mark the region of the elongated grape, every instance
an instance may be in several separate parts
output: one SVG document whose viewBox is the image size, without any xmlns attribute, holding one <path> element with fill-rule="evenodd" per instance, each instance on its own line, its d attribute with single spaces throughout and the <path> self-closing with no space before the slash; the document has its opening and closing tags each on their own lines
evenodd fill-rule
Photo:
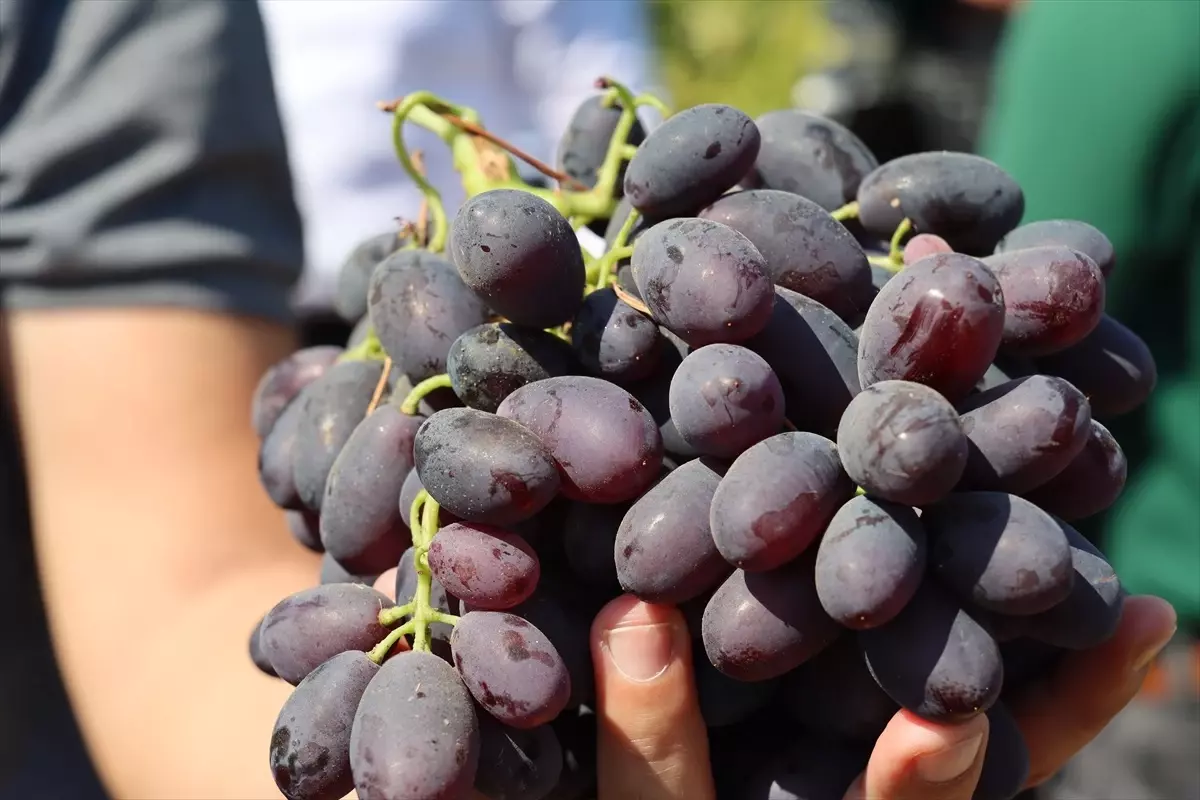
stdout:
<svg viewBox="0 0 1200 800">
<path fill-rule="evenodd" d="M 926 384 L 954 403 L 966 396 L 992 363 L 999 346 L 1004 326 L 1004 299 L 1000 284 L 981 261 L 959 253 L 933 255 L 905 268 L 882 289 L 870 307 L 859 335 L 858 375 L 863 388 L 884 380 L 905 380 Z"/>
<path fill-rule="evenodd" d="M 418 431 L 414 446 L 415 462 L 422 485 L 439 504 L 461 519 L 499 525 L 507 525 L 531 518 L 554 498 L 560 487 L 559 471 L 554 461 L 538 439 L 525 428 L 510 419 L 466 408 L 441 411 L 428 418 Z"/>
<path fill-rule="evenodd" d="M 559 588 L 557 594 L 551 592 L 547 580 L 542 580 L 531 598 L 510 611 L 529 622 L 548 639 L 560 656 L 570 677 L 570 695 L 567 708 L 593 704 L 595 690 L 589 638 L 591 618 L 581 613 L 577 607 L 565 604 L 564 594 L 578 595 L 574 584 Z"/>
<path fill-rule="evenodd" d="M 754 572 L 775 569 L 804 552 L 821 534 L 839 507 L 854 495 L 855 487 L 842 469 L 834 443 L 816 434 L 801 432 L 788 432 L 775 435 L 746 450 L 729 467 L 713 495 L 709 517 L 712 538 L 719 553 L 730 563 L 742 569 Z"/>
<path fill-rule="evenodd" d="M 465 283 L 494 310 L 518 325 L 540 328 L 552 327 L 570 321 L 581 307 L 585 270 L 580 244 L 567 220 L 548 202 L 527 192 L 511 189 L 494 189 L 471 197 L 462 206 L 454 220 L 448 249 Z"/>
<path fill-rule="evenodd" d="M 367 238 L 354 247 L 338 271 L 335 293 L 333 300 L 334 309 L 345 322 L 353 324 L 367 316 L 367 301 L 371 278 L 376 266 L 405 244 L 406 238 L 394 230 Z"/>
<path fill-rule="evenodd" d="M 478 714 L 480 730 L 480 755 L 474 783 L 474 788 L 491 800 L 540 800 L 548 795 L 558 782 L 563 769 L 563 751 L 553 728 L 546 724 L 526 731 L 502 725 L 488 714 Z"/>
<path fill-rule="evenodd" d="M 1060 378 L 1036 375 L 1015 380 L 968 398 L 961 407 L 961 424 L 969 443 L 967 463 L 962 482 L 962 488 L 1023 493 L 1044 484 L 1065 469 L 1086 445 L 1091 423 L 1090 408 L 1086 398 L 1074 387 Z"/>
<path fill-rule="evenodd" d="M 919 506 L 935 502 L 949 493 L 961 479 L 968 457 L 968 443 L 955 408 L 935 390 L 912 381 L 886 380 L 867 387 L 850 402 L 838 427 L 837 439 L 839 454 L 849 478 L 871 495 L 897 503 Z"/>
<path fill-rule="evenodd" d="M 586 298 L 571 327 L 572 345 L 576 355 L 589 374 L 619 383 L 641 380 L 652 374 L 658 364 L 661 351 L 658 329 L 652 320 L 619 299 L 610 287 L 590 293 Z"/>
<path fill-rule="evenodd" d="M 899 704 L 914 714 L 935 722 L 953 722 L 965 720 L 990 708 L 999 696 L 1003 681 L 1003 665 L 998 646 L 985 629 L 933 582 L 926 581 L 898 616 L 886 625 L 860 632 L 858 636 L 870 671 L 880 686 Z"/>
<path fill-rule="evenodd" d="M 449 593 L 478 609 L 497 610 L 512 608 L 527 599 L 536 587 L 540 571 L 538 558 L 530 546 L 518 535 L 502 529 L 476 523 L 456 523 L 439 529 L 428 551 L 429 568 Z"/>
<path fill-rule="evenodd" d="M 570 499 L 596 503 L 619 503 L 636 497 L 657 477 L 661 469 L 662 443 L 657 424 L 646 408 L 628 392 L 606 381 L 584 376 L 570 376 L 539 381 L 514 390 L 496 411 L 500 417 L 514 420 L 534 435 L 558 464 L 563 495 Z"/>
<path fill-rule="evenodd" d="M 395 564 L 411 541 L 407 523 L 396 502 L 406 476 L 413 466 L 413 444 L 417 431 L 425 418 L 402 413 L 396 405 L 386 404 L 380 406 L 358 424 L 334 462 L 327 480 L 320 521 L 321 540 L 326 552 L 351 572 L 363 574 L 379 574 Z"/>
<path fill-rule="evenodd" d="M 1018 226 L 1024 211 L 1024 195 L 1015 180 L 996 164 L 978 156 L 953 152 L 926 152 L 903 156 L 881 165 L 863 179 L 858 189 L 859 220 L 871 234 L 888 239 L 904 218 L 909 218 L 917 232 L 938 234 L 958 252 L 973 255 L 990 255 L 1001 238 Z"/>
<path fill-rule="evenodd" d="M 863 653 L 854 636 L 844 636 L 825 650 L 784 677 L 781 698 L 792 718 L 807 730 L 819 736 L 873 744 L 899 709 L 899 705 L 878 685 L 867 667 Z"/>
<path fill-rule="evenodd" d="M 1037 370 L 1066 379 L 1088 398 L 1093 415 L 1102 420 L 1120 416 L 1142 405 L 1153 391 L 1158 380 L 1155 359 L 1144 341 L 1114 318 L 1104 315 L 1094 330 L 1080 342 L 1065 350 L 1036 359 Z"/>
<path fill-rule="evenodd" d="M 372 586 L 379 573 L 371 574 L 357 574 L 349 570 L 326 552 L 322 557 L 319 575 L 319 585 L 325 585 L 343 583 L 353 583 Z"/>
<path fill-rule="evenodd" d="M 767 705 L 773 698 L 778 688 L 779 680 L 769 680 L 749 682 L 734 679 L 717 670 L 708 660 L 702 649 L 697 647 L 693 653 L 693 676 L 699 707 L 706 726 L 710 728 L 722 727 L 735 724 L 744 720 Z"/>
<path fill-rule="evenodd" d="M 1108 276 L 1115 265 L 1115 253 L 1110 240 L 1099 230 L 1085 222 L 1074 220 L 1039 220 L 1019 226 L 1006 235 L 997 245 L 996 252 L 1000 253 L 1045 246 L 1065 246 L 1084 254 L 1093 260 L 1104 276 Z"/>
<path fill-rule="evenodd" d="M 350 763 L 350 744 L 352 727 L 361 697 L 379 668 L 363 652 L 347 651 L 334 656 L 311 672 L 293 691 L 280 711 L 271 737 L 270 764 L 276 784 L 287 800 L 338 800 L 355 788 Z"/>
<path fill-rule="evenodd" d="M 295 467 L 297 425 L 302 412 L 302 404 L 294 401 L 288 405 L 260 445 L 258 457 L 258 470 L 260 482 L 271 501 L 280 508 L 291 510 L 306 510 L 297 491 L 294 475 Z"/>
<path fill-rule="evenodd" d="M 1094 329 L 1102 316 L 1105 304 L 1105 281 L 1100 269 L 1090 257 L 1064 246 L 1047 246 L 1000 253 L 981 259 L 999 280 L 1004 295 L 1005 313 L 1002 347 L 1008 352 L 1031 356 L 1057 352 L 1077 343 Z"/>
<path fill-rule="evenodd" d="M 617 101 L 607 102 L 603 95 L 596 95 L 586 99 L 577 107 L 560 141 L 557 153 L 557 163 L 564 173 L 590 188 L 594 187 L 598 179 L 598 172 L 604 161 L 617 125 L 622 113 L 622 106 Z M 640 122 L 636 118 L 625 140 L 625 144 L 638 145 L 645 139 L 646 133 Z M 613 193 L 617 196 L 622 195 L 625 166 L 623 161 Z"/>
<path fill-rule="evenodd" d="M 647 602 L 677 604 L 702 593 L 722 580 L 730 569 L 715 546 L 709 524 L 710 505 L 721 478 L 717 471 L 705 459 L 686 463 L 670 473 L 635 502 L 623 519 L 615 541 L 615 561 L 618 578 L 623 589 Z"/>
<path fill-rule="evenodd" d="M 1022 733 L 1016 721 L 1003 703 L 996 703 L 987 712 L 989 724 L 987 744 L 982 769 L 971 800 L 1013 800 L 1020 792 L 1029 776 L 1030 766 L 1030 756 Z"/>
<path fill-rule="evenodd" d="M 296 351 L 268 369 L 258 383 L 252 399 L 252 424 L 260 439 L 266 437 L 290 402 L 308 385 L 325 373 L 344 350 L 334 346 L 316 346 Z"/>
<path fill-rule="evenodd" d="M 656 322 L 670 330 L 693 347 L 720 342 L 736 343 L 745 340 L 762 330 L 769 320 L 775 299 L 765 260 L 762 255 L 746 237 L 729 227 L 712 221 L 696 219 L 676 219 L 657 224 L 642 235 L 633 247 L 632 263 L 633 276 L 642 299 Z"/>
<path fill-rule="evenodd" d="M 456 339 L 449 352 L 447 369 L 454 391 L 466 406 L 493 413 L 508 394 L 526 384 L 552 377 L 573 374 L 577 368 L 569 346 L 556 336 L 540 329 L 523 328 L 507 323 L 488 323 L 465 332 Z"/>
<path fill-rule="evenodd" d="M 665 455 L 669 455 L 677 464 L 701 455 L 681 438 L 670 415 L 669 402 L 670 385 L 675 372 L 686 354 L 679 351 L 667 336 L 661 336 L 660 341 L 658 365 L 654 373 L 647 379 L 628 385 L 628 389 L 647 409 L 658 425 Z"/>
<path fill-rule="evenodd" d="M 705 610 L 702 623 L 703 645 L 710 662 L 723 673 L 738 680 L 753 681 L 777 677 L 797 667 L 829 646 L 839 635 L 839 626 L 823 611 L 815 590 L 813 555 L 805 554 L 775 571 L 753 573 L 737 570 L 715 592 Z"/>
<path fill-rule="evenodd" d="M 911 264 L 928 256 L 940 253 L 953 253 L 953 249 L 942 237 L 932 234 L 917 234 L 905 243 L 903 250 L 903 264 Z"/>
<path fill-rule="evenodd" d="M 746 175 L 753 166 L 760 148 L 760 134 L 752 119 L 734 107 L 718 104 L 702 104 L 679 112 L 668 118 L 646 138 L 629 163 L 624 181 L 624 192 L 634 208 L 644 214 L 661 218 L 690 214 L 714 201 Z"/>
<path fill-rule="evenodd" d="M 561 657 L 548 637 L 526 620 L 513 614 L 485 611 L 469 611 L 454 627 L 451 642 L 456 668 L 475 700 L 497 720 L 512 727 L 529 729 L 553 720 L 566 706 L 571 692 L 570 677 Z"/>
<path fill-rule="evenodd" d="M 867 629 L 887 623 L 899 613 L 916 592 L 924 576 L 926 559 L 926 536 L 921 522 L 910 507 L 858 495 L 839 508 L 830 522 L 818 548 L 815 570 L 816 589 L 823 608 L 835 620 L 850 629 Z"/>
<path fill-rule="evenodd" d="M 406 525 L 410 520 L 412 507 L 418 493 L 424 489 L 419 473 L 415 467 L 409 471 L 402 485 L 399 498 L 398 509 Z M 442 507 L 439 511 L 439 525 L 447 525 L 460 521 L 459 518 Z M 415 439 L 414 441 L 414 459 L 415 457 Z"/>
<path fill-rule="evenodd" d="M 1071 526 L 1059 521 L 1059 526 L 1069 543 L 1073 573 L 1072 589 L 1066 599 L 1049 609 L 1026 620 L 1025 628 L 1029 636 L 1044 643 L 1067 649 L 1080 650 L 1092 648 L 1109 639 L 1115 632 L 1120 621 L 1125 594 L 1116 572 L 1096 547 Z"/>
<path fill-rule="evenodd" d="M 610 504 L 600 505 L 572 503 L 566 514 L 562 534 L 564 554 L 573 574 L 592 586 L 603 589 L 620 590 L 614 557 L 616 539 L 621 523 L 632 504 Z"/>
<path fill-rule="evenodd" d="M 1127 474 L 1127 460 L 1119 444 L 1106 427 L 1092 419 L 1083 449 L 1052 479 L 1024 495 L 1029 500 L 1048 512 L 1068 522 L 1086 518 L 1109 508 L 1120 495 L 1125 485 Z"/>
<path fill-rule="evenodd" d="M 926 509 L 921 519 L 931 537 L 931 567 L 941 582 L 952 589 L 963 600 L 1001 614 L 1021 616 L 1042 612 L 1062 601 L 1071 593 L 1074 575 L 1070 545 L 1059 524 L 1047 514 L 1021 498 L 998 492 L 962 492 Z"/>
<path fill-rule="evenodd" d="M 781 752 L 764 760 L 760 753 L 751 758 L 751 763 L 746 770 L 737 772 L 737 784 L 730 796 L 731 800 L 842 800 L 857 776 L 865 769 L 869 754 L 869 749 L 848 743 L 827 741 L 822 737 L 805 737 L 787 742 Z"/>
<path fill-rule="evenodd" d="M 855 199 L 858 188 L 863 178 L 878 166 L 878 161 L 866 145 L 853 133 L 838 122 L 798 109 L 789 109 L 768 112 L 756 119 L 762 142 L 751 174 L 753 183 L 768 189 L 781 190 L 803 196 L 830 212 Z"/>
<path fill-rule="evenodd" d="M 347 650 L 369 651 L 387 635 L 388 629 L 378 623 L 379 611 L 394 605 L 386 596 L 369 587 L 350 583 L 338 583 L 311 588 L 289 596 L 281 601 L 267 613 L 261 626 L 260 641 L 263 652 L 279 677 L 295 685 L 319 665 L 335 655 Z"/>
<path fill-rule="evenodd" d="M 302 511 L 288 511 L 285 515 L 290 532 L 295 540 L 307 549 L 319 553 L 324 551 L 320 540 L 319 529 L 319 517 L 310 511 L 304 510 Z"/>
<path fill-rule="evenodd" d="M 249 652 L 251 660 L 260 671 L 270 677 L 277 677 L 277 676 L 269 660 L 263 651 L 261 641 L 260 635 L 262 624 L 261 618 L 254 626 L 249 637 Z"/>
<path fill-rule="evenodd" d="M 445 372 L 449 350 L 456 338 L 464 332 L 487 321 L 488 311 L 485 303 L 468 288 L 452 263 L 441 256 L 422 250 L 401 250 L 384 260 L 373 273 L 369 295 L 369 312 L 372 325 L 381 343 L 399 371 L 416 382 Z"/>
<path fill-rule="evenodd" d="M 353 724 L 350 755 L 354 786 L 361 800 L 452 800 L 466 796 L 474 783 L 480 752 L 479 723 L 469 694 L 453 668 L 432 653 L 404 652 L 386 660 L 363 694 Z"/>
<path fill-rule="evenodd" d="M 817 300 L 845 320 L 852 319 L 866 311 L 874 295 L 869 264 L 864 252 L 852 234 L 815 202 L 790 192 L 764 189 L 738 192 L 725 195 L 701 212 L 700 216 L 727 225 L 747 237 L 763 256 L 767 273 L 773 283 Z"/>
</svg>

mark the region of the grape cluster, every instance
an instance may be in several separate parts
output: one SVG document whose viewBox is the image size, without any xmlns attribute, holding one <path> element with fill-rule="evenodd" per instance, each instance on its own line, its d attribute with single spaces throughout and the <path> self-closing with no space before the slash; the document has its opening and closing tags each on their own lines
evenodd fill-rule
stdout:
<svg viewBox="0 0 1200 800">
<path fill-rule="evenodd" d="M 1102 421 L 1141 405 L 1155 385 L 1155 365 L 1143 342 L 1103 310 L 1113 251 L 1102 233 L 1079 221 L 1021 223 L 1022 189 L 998 166 L 971 154 L 923 153 L 880 164 L 855 136 L 835 123 L 794 109 L 769 113 L 757 123 L 735 108 L 711 103 L 679 112 L 645 135 L 634 112 L 657 102 L 609 80 L 579 111 L 563 141 L 557 190 L 521 185 L 468 126 L 474 113 L 422 92 L 392 105 L 398 157 L 426 194 L 428 220 L 362 244 L 345 264 L 341 305 L 359 325 L 348 347 L 301 350 L 270 370 L 254 399 L 262 482 L 303 546 L 325 553 L 320 585 L 281 600 L 251 635 L 251 656 L 261 669 L 294 685 L 270 740 L 270 763 L 281 792 L 294 800 L 326 800 L 355 789 L 363 800 L 443 800 L 478 793 L 496 800 L 570 800 L 595 796 L 595 716 L 588 632 L 595 611 L 621 593 L 680 607 L 692 631 L 695 678 L 721 798 L 839 800 L 898 708 L 938 722 L 987 714 L 992 725 L 978 800 L 1013 798 L 1026 778 L 1029 756 L 1004 699 L 1044 673 L 1064 651 L 1094 647 L 1115 632 L 1124 593 L 1105 557 L 1069 524 L 1112 505 L 1126 482 L 1126 458 Z M 451 223 L 403 147 L 402 123 L 421 123 L 452 143 L 470 196 Z M 607 221 L 607 251 L 596 259 L 581 249 L 575 230 Z M 394 600 L 370 587 L 377 575 L 399 564 Z"/>
</svg>

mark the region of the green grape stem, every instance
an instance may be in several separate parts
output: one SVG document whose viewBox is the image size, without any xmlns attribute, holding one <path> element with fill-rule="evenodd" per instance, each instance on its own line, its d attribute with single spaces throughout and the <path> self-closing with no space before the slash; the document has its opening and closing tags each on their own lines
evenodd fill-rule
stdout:
<svg viewBox="0 0 1200 800">
<path fill-rule="evenodd" d="M 394 647 L 399 640 L 405 636 L 412 633 L 414 629 L 415 620 L 410 620 L 403 625 L 393 630 L 368 653 L 368 658 L 376 664 L 381 664 Z"/>
<path fill-rule="evenodd" d="M 882 256 L 868 255 L 867 259 L 870 264 L 883 268 L 893 273 L 899 272 L 902 265 L 898 265 L 893 262 L 889 256 Z"/>
<path fill-rule="evenodd" d="M 449 375 L 441 374 L 427 379 L 418 383 L 408 394 L 400 405 L 401 412 L 408 415 L 417 415 L 420 401 L 436 390 L 446 388 L 453 388 Z"/>
<path fill-rule="evenodd" d="M 357 345 L 344 351 L 338 358 L 338 362 L 361 361 L 385 361 L 387 356 L 377 335 L 373 328 L 368 330 L 366 337 Z"/>
<path fill-rule="evenodd" d="M 412 530 L 415 551 L 414 564 L 418 580 L 414 601 L 415 607 L 413 618 L 415 625 L 413 636 L 413 647 L 415 651 L 428 652 L 430 648 L 429 626 L 431 622 L 440 621 L 452 624 L 458 620 L 433 608 L 431 601 L 432 575 L 428 565 L 427 553 L 438 528 L 439 504 L 423 489 L 414 503 L 413 524 Z M 420 525 L 416 525 L 416 508 L 419 501 L 422 505 L 420 512 Z M 422 500 L 420 494 L 426 495 Z"/>
<path fill-rule="evenodd" d="M 853 201 L 833 210 L 830 214 L 835 220 L 844 221 L 857 218 L 859 214 L 859 202 Z"/>
<path fill-rule="evenodd" d="M 903 243 L 905 239 L 913 230 L 913 225 L 912 220 L 906 217 L 898 225 L 891 239 L 888 258 L 894 266 L 899 267 L 903 265 Z"/>
<path fill-rule="evenodd" d="M 390 627 L 405 618 L 411 616 L 415 607 L 414 603 L 410 602 L 402 605 L 389 607 L 381 610 L 378 619 L 380 624 L 386 627 Z"/>
<path fill-rule="evenodd" d="M 626 245 L 629 236 L 640 215 L 636 210 L 631 208 L 629 214 L 619 230 L 609 250 L 600 259 L 597 266 L 596 288 L 601 289 L 607 286 L 618 262 L 622 259 L 632 255 L 632 247 Z"/>
</svg>

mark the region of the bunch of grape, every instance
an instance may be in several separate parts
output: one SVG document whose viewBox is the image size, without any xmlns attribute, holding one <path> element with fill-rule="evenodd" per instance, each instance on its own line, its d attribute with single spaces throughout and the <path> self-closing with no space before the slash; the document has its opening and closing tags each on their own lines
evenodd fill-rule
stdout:
<svg viewBox="0 0 1200 800">
<path fill-rule="evenodd" d="M 520 185 L 468 110 L 422 93 L 393 106 L 398 156 L 426 192 L 431 219 L 364 243 L 345 264 L 339 308 L 360 324 L 347 347 L 301 350 L 267 373 L 254 400 L 262 482 L 305 546 L 325 553 L 320 585 L 280 601 L 250 638 L 255 664 L 297 687 L 278 716 L 269 759 L 281 792 L 294 800 L 336 799 L 355 788 L 363 800 L 430 800 L 481 795 L 498 800 L 595 797 L 595 723 L 588 632 L 592 615 L 619 593 L 681 607 L 694 635 L 694 676 L 722 798 L 839 800 L 898 708 L 938 722 L 988 714 L 992 726 L 978 800 L 1013 798 L 1026 778 L 1029 756 L 1003 699 L 1043 674 L 1064 651 L 1094 647 L 1115 632 L 1124 595 L 1109 563 L 1070 523 L 1106 509 L 1123 490 L 1127 463 L 1102 421 L 1141 405 L 1155 384 L 1155 364 L 1142 341 L 1103 311 L 1112 248 L 1102 233 L 1079 221 L 1021 223 L 1022 191 L 997 165 L 965 153 L 921 153 L 882 164 L 845 128 L 795 109 L 752 118 L 715 103 L 677 112 L 646 136 L 634 113 L 652 100 L 605 80 L 563 137 L 557 190 Z M 422 123 L 453 143 L 470 197 L 451 223 L 403 148 L 402 122 Z M 605 222 L 607 251 L 595 259 L 581 248 L 576 230 Z M 377 575 L 399 564 L 394 600 L 370 587 Z"/>
</svg>

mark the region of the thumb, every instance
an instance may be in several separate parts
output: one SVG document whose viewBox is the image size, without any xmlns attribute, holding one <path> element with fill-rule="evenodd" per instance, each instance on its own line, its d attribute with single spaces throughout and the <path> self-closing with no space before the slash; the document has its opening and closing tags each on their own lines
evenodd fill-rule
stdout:
<svg viewBox="0 0 1200 800">
<path fill-rule="evenodd" d="M 592 625 L 591 645 L 597 693 L 599 800 L 709 800 L 715 796 L 708 754 L 706 731 L 696 696 L 691 663 L 690 636 L 681 613 L 673 607 L 646 604 L 629 595 L 617 598 L 603 608 Z"/>
<path fill-rule="evenodd" d="M 894 716 L 876 742 L 866 770 L 846 794 L 846 800 L 971 800 L 981 771 L 988 733 L 988 718 L 982 713 L 960 724 L 937 724 L 923 720 L 905 711 L 900 711 Z"/>
</svg>

